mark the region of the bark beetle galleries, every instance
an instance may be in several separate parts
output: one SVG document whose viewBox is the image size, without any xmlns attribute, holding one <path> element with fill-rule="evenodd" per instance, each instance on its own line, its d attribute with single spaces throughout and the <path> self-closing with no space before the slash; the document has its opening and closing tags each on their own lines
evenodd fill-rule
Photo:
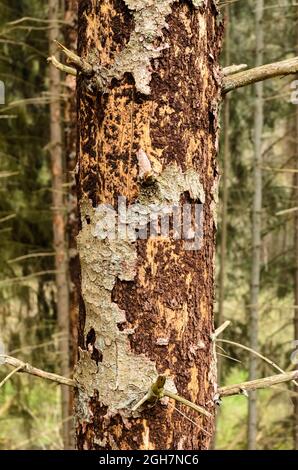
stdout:
<svg viewBox="0 0 298 470">
<path fill-rule="evenodd" d="M 78 240 L 82 269 L 82 288 L 85 305 L 84 321 L 85 329 L 80 344 L 86 343 L 76 371 L 76 378 L 85 389 L 77 396 L 77 442 L 80 449 L 208 449 L 214 421 L 183 409 L 205 432 L 177 413 L 172 406 L 160 403 L 133 416 L 128 401 L 128 389 L 132 397 L 142 395 L 150 385 L 149 380 L 157 373 L 164 373 L 172 378 L 179 394 L 213 411 L 212 401 L 216 386 L 216 369 L 210 336 L 213 330 L 213 283 L 215 228 L 214 206 L 216 199 L 217 166 L 216 161 L 218 124 L 217 119 L 220 98 L 219 57 L 222 30 L 214 2 L 207 0 L 197 9 L 191 1 L 148 2 L 111 0 L 91 1 L 81 0 L 79 10 L 79 54 L 101 66 L 117 69 L 117 59 L 125 57 L 134 40 L 147 42 L 149 62 L 143 61 L 149 88 L 138 86 L 138 78 L 129 66 L 111 82 L 108 93 L 93 95 L 81 79 L 78 86 L 79 138 L 78 159 L 79 163 L 78 190 L 82 227 Z M 101 241 L 94 239 L 95 209 L 100 203 L 108 203 L 116 207 L 118 195 L 126 196 L 129 204 L 138 201 L 143 187 L 138 178 L 138 153 L 141 148 L 146 153 L 156 174 L 163 175 L 166 168 L 175 168 L 179 173 L 195 172 L 204 190 L 204 238 L 200 251 L 185 251 L 183 242 L 169 239 L 149 239 L 134 243 Z M 143 14 L 152 24 L 151 36 L 141 39 L 140 18 Z M 182 201 L 194 202 L 192 190 L 180 194 Z M 100 362 L 92 360 L 93 346 L 102 354 Z M 86 338 L 91 330 L 92 340 L 87 349 Z M 149 48 L 154 46 L 155 56 Z"/>
</svg>

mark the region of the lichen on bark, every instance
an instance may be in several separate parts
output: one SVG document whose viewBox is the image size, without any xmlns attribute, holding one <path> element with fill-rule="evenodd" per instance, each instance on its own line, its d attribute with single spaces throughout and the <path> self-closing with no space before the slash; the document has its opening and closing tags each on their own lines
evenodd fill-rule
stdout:
<svg viewBox="0 0 298 470">
<path fill-rule="evenodd" d="M 114 63 L 108 73 L 109 78 L 121 79 L 125 73 L 131 73 L 134 77 L 136 88 L 139 92 L 148 95 L 150 94 L 150 84 L 152 72 L 152 65 L 151 61 L 158 58 L 163 50 L 167 48 L 167 44 L 163 42 L 163 28 L 167 28 L 166 18 L 171 12 L 171 7 L 175 0 L 161 0 L 157 3 L 150 0 L 124 0 L 126 5 L 133 13 L 135 26 L 127 45 L 115 59 Z M 160 45 L 156 46 L 157 39 L 160 39 Z"/>
<path fill-rule="evenodd" d="M 194 169 L 190 169 L 183 173 L 181 169 L 175 163 L 165 168 L 156 178 L 152 185 L 143 186 L 138 200 L 143 204 L 153 203 L 164 204 L 168 203 L 177 204 L 180 202 L 183 193 L 188 192 L 191 199 L 204 204 L 205 202 L 205 195 L 204 188 L 200 180 L 200 176 Z"/>
<path fill-rule="evenodd" d="M 85 304 L 86 311 L 85 338 L 90 331 L 94 331 L 96 340 L 93 344 L 87 345 L 88 350 L 80 350 L 80 358 L 75 370 L 75 379 L 90 397 L 96 390 L 99 399 L 103 405 L 108 406 L 111 410 L 130 409 L 132 403 L 140 397 L 154 381 L 158 374 L 155 363 L 143 355 L 135 355 L 130 348 L 129 335 L 133 332 L 120 328 L 126 321 L 125 313 L 112 299 L 112 292 L 117 280 L 124 281 L 133 281 L 136 274 L 137 252 L 135 243 L 130 239 L 103 239 L 98 236 L 98 227 L 101 223 L 101 213 L 98 209 L 93 207 L 91 202 L 85 200 L 81 204 L 81 218 L 83 225 L 77 240 L 82 270 L 82 294 Z M 152 203 L 165 204 L 169 203 L 178 204 L 183 193 L 188 192 L 192 199 L 205 203 L 205 193 L 198 174 L 192 168 L 184 173 L 175 165 L 170 165 L 157 177 L 152 190 L 146 189 L 142 191 L 139 200 L 150 215 L 150 207 Z M 169 376 L 167 383 L 168 388 L 175 390 L 174 384 Z M 93 357 L 95 347 L 101 360 L 96 362 Z M 134 225 L 134 220 L 128 220 L 130 224 Z"/>
<path fill-rule="evenodd" d="M 115 59 L 115 61 L 110 70 L 106 72 L 108 79 L 116 78 L 121 79 L 125 73 L 131 73 L 134 77 L 136 88 L 139 92 L 149 96 L 150 92 L 150 83 L 153 70 L 152 67 L 152 60 L 160 57 L 162 51 L 170 46 L 163 41 L 163 29 L 168 27 L 166 20 L 167 16 L 171 14 L 171 7 L 175 0 L 160 0 L 156 3 L 151 0 L 124 0 L 126 5 L 133 13 L 135 26 L 127 45 Z M 204 4 L 203 0 L 192 0 L 193 5 L 196 9 Z M 160 39 L 160 45 L 156 46 L 157 39 Z"/>
<path fill-rule="evenodd" d="M 80 359 L 76 367 L 75 378 L 79 385 L 91 396 L 97 391 L 98 397 L 102 404 L 108 406 L 113 410 L 126 408 L 140 396 L 157 377 L 155 364 L 144 356 L 136 356 L 130 350 L 128 336 L 129 332 L 121 330 L 120 325 L 125 322 L 125 313 L 111 300 L 111 294 L 117 278 L 121 280 L 132 281 L 135 275 L 136 251 L 132 244 L 124 240 L 107 241 L 97 239 L 94 235 L 95 226 L 98 221 L 98 215 L 91 203 L 85 201 L 81 206 L 81 217 L 85 221 L 78 237 L 78 244 L 82 269 L 82 295 L 85 303 L 86 313 L 85 338 L 90 330 L 94 330 L 96 338 L 95 344 L 89 346 L 89 350 L 81 351 Z M 101 361 L 97 364 L 92 358 L 94 347 L 100 352 Z"/>
</svg>

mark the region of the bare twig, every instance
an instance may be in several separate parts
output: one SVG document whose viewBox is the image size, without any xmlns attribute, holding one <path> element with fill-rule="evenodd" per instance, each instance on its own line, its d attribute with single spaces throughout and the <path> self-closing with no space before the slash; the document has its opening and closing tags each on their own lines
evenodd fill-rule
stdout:
<svg viewBox="0 0 298 470">
<path fill-rule="evenodd" d="M 0 390 L 4 385 L 14 374 L 18 372 L 22 369 L 23 369 L 23 365 L 21 365 L 19 366 L 12 371 L 1 381 L 0 386 Z"/>
<path fill-rule="evenodd" d="M 166 376 L 159 376 L 142 399 L 132 408 L 132 411 L 136 411 L 139 408 L 146 402 L 153 402 L 159 400 L 165 396 L 185 405 L 201 414 L 209 417 L 213 416 L 209 412 L 202 407 L 193 403 L 186 399 L 168 390 L 164 389 L 164 387 L 166 380 Z"/>
<path fill-rule="evenodd" d="M 230 321 L 226 321 L 220 326 L 219 326 L 211 336 L 212 341 L 215 341 L 218 336 L 232 323 Z"/>
<path fill-rule="evenodd" d="M 4 172 L 0 172 L 0 179 L 3 178 L 7 178 L 12 176 L 16 176 L 19 175 L 19 172 L 10 172 L 2 171 Z"/>
<path fill-rule="evenodd" d="M 293 74 L 298 73 L 298 57 L 293 58 L 285 60 L 278 62 L 265 65 L 250 69 L 246 71 L 239 72 L 224 78 L 223 83 L 223 93 L 227 93 L 232 90 L 242 87 L 271 78 Z"/>
<path fill-rule="evenodd" d="M 55 253 L 53 252 L 41 252 L 39 253 L 33 253 L 26 255 L 21 256 L 10 260 L 8 260 L 8 264 L 10 264 L 18 262 L 29 259 L 40 257 L 51 257 L 55 255 Z"/>
<path fill-rule="evenodd" d="M 51 56 L 46 60 L 59 70 L 65 73 L 75 76 L 77 75 L 77 73 L 76 69 L 63 64 L 57 60 L 55 56 Z"/>
<path fill-rule="evenodd" d="M 228 66 L 222 69 L 223 76 L 226 77 L 232 75 L 236 73 L 244 70 L 247 68 L 247 64 L 240 64 L 238 65 L 234 65 Z"/>
<path fill-rule="evenodd" d="M 246 346 L 239 343 L 224 339 L 217 339 L 217 342 L 220 342 L 233 345 L 247 351 L 263 360 L 264 361 L 283 374 L 286 372 L 270 359 L 254 350 Z M 292 382 L 298 387 L 298 383 L 295 381 Z"/>
<path fill-rule="evenodd" d="M 77 387 L 76 382 L 72 379 L 67 378 L 56 374 L 50 373 L 34 367 L 18 359 L 6 355 L 0 354 L 0 359 L 2 364 L 12 366 L 18 369 L 12 372 L 22 372 L 55 382 L 62 385 L 66 385 L 72 387 Z"/>
<path fill-rule="evenodd" d="M 135 411 L 143 405 L 144 403 L 149 402 L 153 402 L 163 397 L 164 390 L 164 386 L 166 381 L 166 377 L 164 376 L 158 376 L 157 380 L 151 386 L 148 391 L 145 395 L 132 409 L 132 411 Z"/>
<path fill-rule="evenodd" d="M 10 215 L 9 215 L 1 219 L 0 218 L 0 223 L 3 223 L 15 218 L 16 216 L 16 214 L 12 214 Z"/>
<path fill-rule="evenodd" d="M 294 212 L 296 212 L 298 209 L 298 207 L 294 207 L 287 209 L 279 211 L 274 215 L 279 216 L 287 214 Z"/>
<path fill-rule="evenodd" d="M 186 419 L 203 432 L 207 434 L 208 436 L 212 437 L 211 433 L 210 433 L 193 420 L 190 418 L 178 408 L 175 406 L 169 403 L 170 406 L 177 412 Z"/>
<path fill-rule="evenodd" d="M 80 57 L 72 51 L 68 49 L 63 45 L 57 41 L 55 41 L 56 43 L 62 51 L 66 56 L 68 62 L 85 75 L 90 76 L 94 74 L 93 66 Z"/>
<path fill-rule="evenodd" d="M 191 402 L 183 397 L 179 396 L 172 392 L 167 390 L 164 390 L 164 396 L 166 396 L 170 398 L 175 400 L 177 402 L 181 403 L 194 410 L 201 414 L 202 414 L 208 417 L 212 417 L 211 413 L 210 413 L 204 408 Z"/>
<path fill-rule="evenodd" d="M 39 23 L 41 23 L 50 24 L 54 22 L 52 20 L 44 19 L 33 17 L 22 17 L 22 18 L 6 23 L 9 25 L 15 25 L 28 21 Z M 69 24 L 69 23 L 63 20 L 54 20 L 61 24 Z"/>
<path fill-rule="evenodd" d="M 245 394 L 250 391 L 261 389 L 269 388 L 277 384 L 293 381 L 298 378 L 298 371 L 293 371 L 295 372 L 290 372 L 276 375 L 264 378 L 229 386 L 222 387 L 218 389 L 218 393 L 220 397 L 224 397 L 236 395 L 241 394 Z"/>
<path fill-rule="evenodd" d="M 54 274 L 58 271 L 53 270 L 49 270 L 47 271 L 43 271 L 30 274 L 31 275 L 17 277 L 11 278 L 6 279 L 2 281 L 0 281 L 0 288 L 2 285 L 6 285 L 17 284 L 23 282 L 25 282 L 36 277 L 39 277 L 50 274 Z"/>
<path fill-rule="evenodd" d="M 241 361 L 226 354 L 217 352 L 217 355 L 231 360 L 232 361 L 236 362 L 241 364 L 242 363 Z"/>
</svg>

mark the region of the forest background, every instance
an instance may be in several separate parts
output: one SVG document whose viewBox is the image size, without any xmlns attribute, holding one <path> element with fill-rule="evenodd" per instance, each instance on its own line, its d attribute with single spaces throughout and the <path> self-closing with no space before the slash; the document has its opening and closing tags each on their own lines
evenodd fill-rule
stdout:
<svg viewBox="0 0 298 470">
<path fill-rule="evenodd" d="M 47 60 L 52 51 L 51 34 L 52 26 L 47 2 L 38 0 L 0 0 L 0 80 L 5 86 L 5 102 L 0 107 L 0 330 L 3 351 L 41 369 L 59 373 L 66 354 L 61 345 L 65 339 L 61 332 L 57 300 L 57 275 L 53 223 L 57 209 L 53 195 L 62 194 L 64 203 L 62 211 L 66 224 L 67 256 L 70 275 L 66 273 L 69 284 L 71 317 L 70 332 L 71 346 L 67 360 L 70 369 L 75 360 L 76 323 L 78 302 L 73 274 L 77 272 L 77 255 L 75 247 L 76 219 L 76 202 L 74 177 L 76 140 L 75 80 L 62 74 L 59 86 L 60 122 L 62 132 L 63 182 L 61 188 L 54 186 L 51 139 L 51 104 L 57 92 L 53 85 Z M 298 233 L 297 214 L 298 122 L 294 88 L 295 76 L 264 82 L 261 100 L 264 118 L 261 137 L 262 169 L 262 214 L 259 305 L 258 311 L 259 329 L 258 351 L 287 371 L 297 363 L 294 321 L 298 309 L 297 242 Z M 253 251 L 253 203 L 255 195 L 255 127 L 256 89 L 252 86 L 232 92 L 222 108 L 221 119 L 223 131 L 219 157 L 222 176 L 220 195 L 217 253 L 217 285 L 215 309 L 218 324 L 229 319 L 233 324 L 225 332 L 225 340 L 244 345 L 251 344 L 249 329 Z M 61 410 L 61 387 L 25 374 L 16 374 L 0 389 L 0 449 L 63 449 L 62 424 L 72 422 Z M 258 392 L 257 399 L 258 407 L 257 446 L 261 449 L 293 449 L 296 445 L 294 435 L 298 420 L 298 412 L 293 406 L 296 391 L 290 386 L 278 387 Z M 222 65 L 246 63 L 251 68 L 256 62 L 255 0 L 219 1 L 220 10 L 226 18 L 226 37 L 222 58 Z M 264 3 L 262 24 L 264 37 L 263 63 L 269 63 L 298 55 L 297 20 L 297 4 L 290 0 L 271 0 Z M 247 396 L 236 396 L 225 400 L 220 409 L 215 448 L 220 449 L 247 449 Z M 228 342 L 219 344 L 217 352 L 221 367 L 220 378 L 222 384 L 239 383 L 249 379 L 249 352 Z M 74 51 L 76 46 L 76 1 L 64 1 L 58 19 L 60 40 Z M 257 364 L 259 377 L 272 376 L 272 368 L 260 359 Z M 0 367 L 0 382 L 7 374 L 6 367 Z"/>
</svg>

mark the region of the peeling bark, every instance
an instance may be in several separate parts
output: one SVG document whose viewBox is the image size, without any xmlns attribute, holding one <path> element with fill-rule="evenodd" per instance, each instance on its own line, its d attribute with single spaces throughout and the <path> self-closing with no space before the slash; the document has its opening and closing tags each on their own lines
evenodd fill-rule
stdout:
<svg viewBox="0 0 298 470">
<path fill-rule="evenodd" d="M 216 391 L 216 365 L 213 345 L 210 336 L 213 330 L 214 258 L 218 172 L 216 162 L 218 135 L 218 107 L 221 91 L 218 57 L 221 43 L 221 27 L 214 2 L 169 1 L 149 2 L 110 0 L 93 1 L 81 0 L 79 8 L 79 55 L 101 68 L 112 71 L 121 64 L 121 73 L 115 75 L 103 93 L 94 93 L 81 76 L 78 81 L 79 141 L 78 156 L 78 192 L 81 224 L 78 242 L 82 273 L 81 348 L 75 378 L 81 387 L 77 397 L 77 444 L 79 449 L 207 449 L 211 438 L 166 403 L 157 403 L 153 408 L 146 405 L 135 413 L 131 408 L 146 392 L 159 373 L 168 376 L 167 385 L 186 398 L 206 408 L 214 415 L 213 397 Z M 126 197 L 128 204 L 140 203 L 146 208 L 152 203 L 202 203 L 204 210 L 203 240 L 199 250 L 185 250 L 185 241 L 162 237 L 145 239 L 103 239 L 98 234 L 101 204 L 107 204 L 117 210 L 118 196 Z M 184 409 L 187 414 L 208 432 L 213 432 L 214 420 Z M 146 32 L 141 28 L 145 18 Z"/>
</svg>

